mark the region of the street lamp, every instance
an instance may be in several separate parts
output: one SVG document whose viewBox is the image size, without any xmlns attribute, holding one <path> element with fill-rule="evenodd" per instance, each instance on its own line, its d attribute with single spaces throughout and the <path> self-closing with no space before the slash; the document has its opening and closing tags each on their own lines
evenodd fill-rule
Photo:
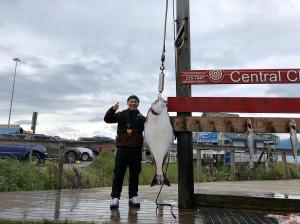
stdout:
<svg viewBox="0 0 300 224">
<path fill-rule="evenodd" d="M 10 109 L 9 114 L 8 125 L 10 125 L 10 121 L 11 115 L 12 106 L 14 91 L 15 82 L 17 67 L 18 62 L 21 62 L 19 58 L 16 58 L 12 59 L 16 62 L 15 66 L 15 70 L 13 82 L 12 94 L 11 94 Z"/>
</svg>

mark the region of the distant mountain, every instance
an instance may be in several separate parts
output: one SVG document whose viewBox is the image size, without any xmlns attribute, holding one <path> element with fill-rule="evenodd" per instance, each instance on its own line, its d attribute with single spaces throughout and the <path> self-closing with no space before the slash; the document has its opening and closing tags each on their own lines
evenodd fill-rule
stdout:
<svg viewBox="0 0 300 224">
<path fill-rule="evenodd" d="M 81 137 L 77 140 L 82 141 L 95 141 L 108 142 L 112 142 L 115 140 L 109 137 L 103 136 L 95 136 L 93 137 Z"/>
</svg>

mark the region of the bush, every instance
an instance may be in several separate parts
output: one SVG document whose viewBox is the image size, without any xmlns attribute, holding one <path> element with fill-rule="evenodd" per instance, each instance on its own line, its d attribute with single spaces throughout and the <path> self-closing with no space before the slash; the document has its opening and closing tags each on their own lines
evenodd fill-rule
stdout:
<svg viewBox="0 0 300 224">
<path fill-rule="evenodd" d="M 11 159 L 0 159 L 0 191 L 7 191 L 30 190 L 36 190 L 43 189 L 45 182 L 46 177 L 41 170 L 37 166 Z"/>
<path fill-rule="evenodd" d="M 46 162 L 44 167 L 39 167 L 28 163 L 10 159 L 0 159 L 0 191 L 43 190 L 56 189 L 58 173 L 58 164 L 55 162 Z M 68 168 L 64 169 L 62 179 L 62 188 L 85 188 L 110 187 L 112 184 L 115 154 L 108 152 L 103 152 L 93 161 L 89 167 L 79 168 Z M 283 179 L 284 175 L 284 165 L 280 162 L 267 170 L 263 164 L 253 169 L 249 169 L 246 165 L 236 165 L 237 175 L 237 180 L 270 180 Z M 230 179 L 230 165 L 220 165 L 216 167 L 212 166 L 202 166 L 202 181 L 225 181 Z M 153 178 L 156 172 L 156 168 L 155 163 L 143 163 L 140 178 L 140 185 L 150 185 Z M 169 163 L 166 176 L 171 183 L 177 183 L 178 173 L 178 168 L 177 163 Z M 300 178 L 300 165 L 288 164 L 288 179 Z M 124 185 L 128 185 L 129 174 L 127 169 L 124 180 Z M 197 181 L 197 170 L 195 164 L 194 169 L 194 180 Z"/>
</svg>

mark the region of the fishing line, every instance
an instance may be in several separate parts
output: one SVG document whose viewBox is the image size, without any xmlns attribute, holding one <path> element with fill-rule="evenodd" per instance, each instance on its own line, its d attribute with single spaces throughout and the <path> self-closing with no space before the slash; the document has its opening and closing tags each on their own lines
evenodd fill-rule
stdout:
<svg viewBox="0 0 300 224">
<path fill-rule="evenodd" d="M 161 192 L 164 185 L 165 184 L 162 184 L 159 191 L 157 196 L 156 199 L 156 206 L 157 204 L 156 213 L 157 214 L 158 207 L 161 206 L 167 206 L 171 207 L 171 214 L 175 220 L 176 218 L 176 217 L 173 211 L 173 209 L 174 205 L 169 203 L 159 203 L 158 200 L 159 197 Z M 170 158 L 170 154 L 168 151 L 168 160 L 167 160 L 165 172 L 163 172 L 163 174 L 166 178 L 166 175 L 169 163 Z"/>
</svg>

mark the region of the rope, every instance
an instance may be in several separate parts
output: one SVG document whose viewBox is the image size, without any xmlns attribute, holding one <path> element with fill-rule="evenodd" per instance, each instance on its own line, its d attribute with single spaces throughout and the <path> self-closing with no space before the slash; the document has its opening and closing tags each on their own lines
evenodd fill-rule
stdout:
<svg viewBox="0 0 300 224">
<path fill-rule="evenodd" d="M 173 22 L 173 34 L 174 50 L 174 55 L 175 61 L 174 59 L 175 65 L 174 63 L 175 67 L 174 65 L 175 69 L 175 74 L 177 74 L 177 54 L 176 50 L 177 50 L 175 45 L 176 35 L 176 29 L 175 20 L 176 22 L 175 17 L 175 5 L 174 0 L 172 0 L 172 6 Z"/>
<path fill-rule="evenodd" d="M 164 24 L 163 41 L 162 51 L 161 56 L 161 62 L 160 69 L 161 71 L 159 75 L 159 79 L 158 92 L 161 93 L 163 92 L 164 86 L 164 76 L 165 76 L 164 72 L 165 68 L 164 64 L 165 60 L 165 54 L 166 50 L 165 46 L 166 38 L 167 22 L 168 8 L 168 0 L 166 0 L 166 6 L 165 11 Z"/>
<path fill-rule="evenodd" d="M 161 64 L 160 69 L 163 73 L 164 68 L 165 70 L 164 64 L 165 58 L 165 54 L 166 50 L 165 49 L 166 35 L 167 23 L 168 7 L 168 0 L 166 0 L 165 16 L 164 21 L 164 29 L 163 40 L 163 44 L 161 58 Z"/>
</svg>

